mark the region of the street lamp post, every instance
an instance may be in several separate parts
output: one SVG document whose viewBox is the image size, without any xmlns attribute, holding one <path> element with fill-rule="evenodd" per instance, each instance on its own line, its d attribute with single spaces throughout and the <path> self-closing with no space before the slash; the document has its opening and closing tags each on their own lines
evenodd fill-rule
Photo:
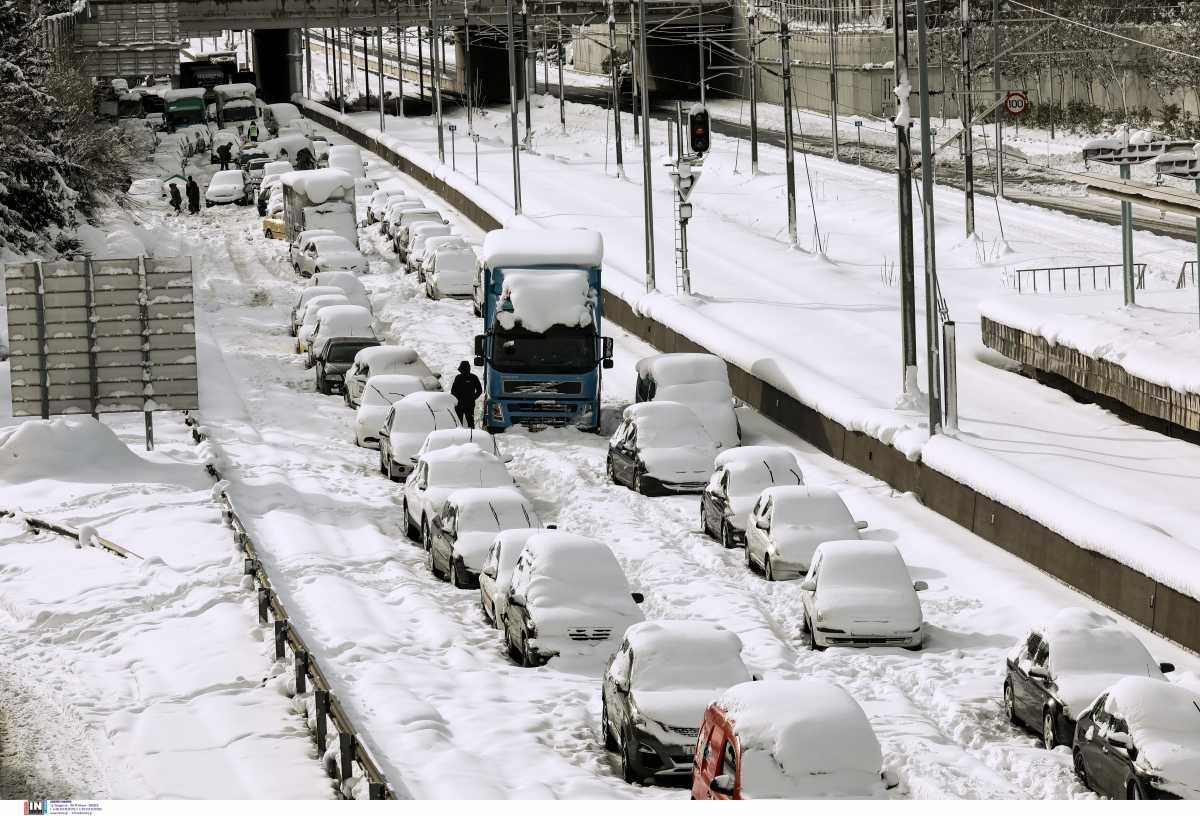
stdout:
<svg viewBox="0 0 1200 816">
<path fill-rule="evenodd" d="M 456 125 L 450 122 L 447 126 L 451 136 L 452 160 L 452 170 L 456 171 L 456 152 L 455 139 Z"/>
</svg>

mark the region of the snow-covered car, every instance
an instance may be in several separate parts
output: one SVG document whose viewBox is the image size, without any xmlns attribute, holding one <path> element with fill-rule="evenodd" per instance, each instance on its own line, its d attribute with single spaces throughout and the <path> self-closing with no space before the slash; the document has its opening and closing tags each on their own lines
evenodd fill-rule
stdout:
<svg viewBox="0 0 1200 816">
<path fill-rule="evenodd" d="M 659 401 L 628 406 L 625 410 L 623 420 L 609 441 L 606 466 L 609 479 L 645 495 L 700 492 L 711 473 L 717 449 L 698 417 L 686 406 L 675 402 Z"/>
<path fill-rule="evenodd" d="M 388 203 L 391 199 L 403 198 L 407 196 L 407 190 L 396 180 L 385 181 L 371 196 L 366 207 L 366 219 L 368 224 L 373 224 L 380 221 Z"/>
<path fill-rule="evenodd" d="M 366 290 L 362 283 L 354 272 L 343 269 L 323 269 L 314 274 L 311 280 L 312 285 L 339 287 L 351 303 L 372 310 L 372 305 Z"/>
<path fill-rule="evenodd" d="M 606 749 L 617 752 L 623 780 L 632 783 L 688 780 L 700 724 L 709 703 L 730 687 L 754 679 L 741 657 L 742 641 L 736 634 L 719 625 L 701 621 L 657 620 L 637 623 L 628 628 L 621 646 L 611 657 L 602 681 L 601 729 Z"/>
<path fill-rule="evenodd" d="M 264 166 L 264 179 L 269 176 L 281 176 L 286 173 L 291 172 L 295 169 L 291 162 L 286 160 L 273 160 Z"/>
<path fill-rule="evenodd" d="M 1076 729 L 1073 751 L 1074 768 L 1081 781 L 1097 794 L 1115 799 L 1200 799 L 1200 696 L 1195 689 L 1146 677 L 1129 676 L 1118 681 L 1098 697 L 1088 709 L 1081 712 Z"/>
<path fill-rule="evenodd" d="M 405 374 L 417 377 L 423 385 L 423 390 L 432 391 L 441 391 L 440 380 L 421 359 L 415 350 L 404 346 L 386 345 L 364 350 L 357 355 L 346 377 L 345 397 L 347 405 L 352 408 L 357 408 L 367 380 L 372 376 L 383 374 Z"/>
<path fill-rule="evenodd" d="M 240 136 L 236 130 L 228 129 L 215 131 L 209 143 L 210 156 L 209 160 L 212 165 L 220 163 L 219 150 L 224 145 L 229 145 L 230 151 L 230 161 L 235 163 L 240 153 L 242 141 Z"/>
<path fill-rule="evenodd" d="M 301 257 L 314 238 L 325 236 L 336 236 L 337 234 L 334 230 L 323 228 L 314 228 L 300 231 L 290 243 L 288 250 L 289 261 L 293 268 L 298 271 Z"/>
<path fill-rule="evenodd" d="M 809 635 L 810 649 L 822 650 L 829 646 L 900 646 L 910 650 L 919 650 L 923 643 L 923 617 L 917 593 L 928 588 L 924 581 L 913 581 L 899 550 L 892 543 L 873 540 L 825 541 L 817 548 L 810 573 L 800 585 L 805 628 Z"/>
<path fill-rule="evenodd" d="M 331 146 L 328 141 L 322 138 L 313 138 L 312 141 L 314 158 L 319 166 L 328 166 L 329 151 Z"/>
<path fill-rule="evenodd" d="M 431 432 L 427 435 L 418 452 L 417 457 L 439 450 L 457 445 L 474 445 L 507 463 L 512 461 L 512 456 L 503 454 L 500 448 L 497 435 L 489 433 L 485 430 L 473 428 L 447 428 Z"/>
<path fill-rule="evenodd" d="M 290 103 L 268 103 L 263 106 L 262 115 L 269 133 L 275 134 L 282 127 L 304 121 L 303 117 L 298 108 Z"/>
<path fill-rule="evenodd" d="M 856 539 L 867 524 L 854 519 L 838 494 L 829 488 L 792 485 L 766 488 L 759 495 L 746 519 L 745 528 L 745 562 L 751 571 L 761 571 L 768 580 L 785 580 L 807 573 L 818 546 L 827 541 Z"/>
<path fill-rule="evenodd" d="M 428 453 L 418 459 L 414 470 L 405 481 L 402 500 L 402 515 L 409 538 L 428 549 L 430 544 L 430 520 L 441 511 L 450 495 L 457 490 L 465 488 L 512 488 L 515 482 L 502 461 L 474 445 L 460 445 Z"/>
<path fill-rule="evenodd" d="M 324 343 L 333 338 L 368 338 L 376 341 L 371 313 L 363 307 L 351 304 L 329 306 L 321 310 L 317 317 L 317 322 L 307 340 L 308 354 L 307 367 L 315 366 L 317 356 L 321 353 Z M 353 354 L 344 362 L 347 370 L 353 360 Z"/>
<path fill-rule="evenodd" d="M 260 216 L 267 216 L 272 197 L 277 195 L 282 203 L 281 182 L 281 174 L 265 173 L 259 184 L 256 199 L 257 210 Z"/>
<path fill-rule="evenodd" d="M 461 427 L 455 412 L 456 399 L 448 393 L 427 391 L 409 395 L 394 404 L 388 414 L 380 430 L 380 471 L 394 481 L 399 481 L 411 473 L 417 461 L 417 455 L 429 432 L 436 430 Z"/>
<path fill-rule="evenodd" d="M 424 252 L 425 243 L 429 238 L 438 237 L 445 237 L 451 235 L 451 227 L 445 224 L 425 223 L 414 225 L 409 232 L 409 237 L 404 256 L 408 261 L 406 268 L 406 272 L 419 272 L 419 262 Z M 424 280 L 418 274 L 418 280 Z"/>
<path fill-rule="evenodd" d="M 493 539 L 479 576 L 481 610 L 486 620 L 495 628 L 499 628 L 504 610 L 507 603 L 507 595 L 513 571 L 528 538 L 536 533 L 543 532 L 541 528 L 507 529 Z"/>
<path fill-rule="evenodd" d="M 768 446 L 746 446 L 729 449 L 718 454 L 714 462 L 714 471 L 701 495 L 701 531 L 719 541 L 727 548 L 745 545 L 748 516 L 763 490 L 773 486 L 804 485 L 801 469 L 793 453 L 785 448 Z"/>
<path fill-rule="evenodd" d="M 205 192 L 205 206 L 212 206 L 226 204 L 247 204 L 247 182 L 242 170 L 231 170 L 217 171 L 213 176 Z"/>
<path fill-rule="evenodd" d="M 631 592 L 627 579 L 611 550 L 598 540 L 559 531 L 545 531 L 529 537 L 514 568 L 501 621 L 506 648 L 513 660 L 524 667 L 540 665 L 559 655 L 612 650 L 623 638 L 628 627 L 644 619 L 638 605 L 643 596 Z"/>
<path fill-rule="evenodd" d="M 377 374 L 369 377 L 362 391 L 355 417 L 355 444 L 367 448 L 378 448 L 380 431 L 393 404 L 408 395 L 425 390 L 419 377 L 403 374 Z M 381 348 L 381 346 L 370 346 L 369 348 Z"/>
<path fill-rule="evenodd" d="M 344 376 L 358 351 L 364 348 L 378 345 L 379 341 L 373 337 L 357 336 L 335 336 L 321 339 L 319 349 L 313 356 L 316 377 L 315 384 L 317 392 L 325 395 L 341 392 L 344 388 Z"/>
<path fill-rule="evenodd" d="M 380 222 L 383 233 L 390 238 L 394 237 L 397 227 L 401 220 L 403 213 L 411 211 L 426 210 L 426 206 L 423 200 L 412 196 L 400 196 L 389 199 L 385 206 Z"/>
<path fill-rule="evenodd" d="M 392 234 L 393 248 L 402 262 L 407 262 L 408 258 L 407 250 L 410 234 L 413 227 L 418 224 L 449 224 L 437 210 L 427 208 L 403 210 L 399 213 L 398 218 L 393 224 Z"/>
<path fill-rule="evenodd" d="M 706 710 L 695 747 L 691 791 L 692 799 L 794 799 L 798 800 L 885 799 L 887 795 L 881 748 L 864 710 L 842 687 L 828 681 L 816 679 L 750 681 L 728 688 Z"/>
<path fill-rule="evenodd" d="M 307 354 L 309 347 L 309 340 L 316 327 L 320 311 L 328 307 L 347 305 L 350 301 L 342 294 L 317 295 L 307 301 L 303 309 L 296 335 L 297 341 L 295 349 L 297 354 Z"/>
<path fill-rule="evenodd" d="M 421 253 L 412 260 L 410 267 L 416 270 L 418 282 L 424 282 L 432 267 L 433 260 L 438 250 L 444 247 L 453 247 L 469 249 L 469 245 L 461 235 L 447 234 L 428 237 L 423 244 Z"/>
<path fill-rule="evenodd" d="M 1011 722 L 1040 733 L 1044 747 L 1050 749 L 1063 744 L 1069 745 L 1076 732 L 1076 719 L 1104 689 L 1126 676 L 1140 676 L 1162 681 L 1173 666 L 1156 662 L 1141 641 L 1114 618 L 1102 613 L 1069 606 L 1061 610 L 1045 624 L 1030 631 L 1007 657 L 1003 696 L 1005 710 Z"/>
<path fill-rule="evenodd" d="M 265 158 L 252 158 L 245 162 L 244 168 L 247 176 L 250 183 L 256 185 L 261 182 L 264 175 L 265 166 L 269 163 L 269 159 Z"/>
<path fill-rule="evenodd" d="M 347 270 L 360 274 L 368 274 L 369 265 L 365 256 L 344 237 L 337 235 L 325 235 L 312 238 L 303 245 L 293 264 L 297 274 L 303 277 L 309 277 L 321 271 L 340 269 Z"/>
<path fill-rule="evenodd" d="M 685 404 L 694 411 L 720 449 L 724 450 L 740 444 L 741 430 L 734 408 L 732 391 L 729 384 L 727 365 L 724 360 L 712 354 L 690 353 L 669 353 L 650 356 L 639 361 L 636 366 L 637 376 L 635 402 L 666 400 Z"/>
<path fill-rule="evenodd" d="M 446 246 L 437 250 L 426 273 L 426 295 L 432 299 L 439 299 L 443 297 L 468 297 L 472 295 L 473 281 L 478 262 L 476 255 L 469 247 Z"/>
<path fill-rule="evenodd" d="M 428 560 L 431 572 L 438 578 L 448 577 L 455 588 L 477 588 L 480 573 L 490 548 L 497 534 L 509 529 L 522 529 L 542 526 L 537 515 L 528 499 L 516 487 L 468 488 L 452 492 L 440 511 L 431 517 Z"/>
</svg>

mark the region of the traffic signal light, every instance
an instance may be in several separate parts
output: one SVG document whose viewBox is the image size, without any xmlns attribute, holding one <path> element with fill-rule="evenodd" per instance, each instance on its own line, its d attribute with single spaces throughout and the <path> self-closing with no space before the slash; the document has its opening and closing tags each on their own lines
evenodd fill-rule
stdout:
<svg viewBox="0 0 1200 816">
<path fill-rule="evenodd" d="M 689 115 L 689 143 L 692 154 L 703 154 L 710 149 L 710 142 L 709 115 L 706 108 L 698 104 L 691 108 Z"/>
</svg>

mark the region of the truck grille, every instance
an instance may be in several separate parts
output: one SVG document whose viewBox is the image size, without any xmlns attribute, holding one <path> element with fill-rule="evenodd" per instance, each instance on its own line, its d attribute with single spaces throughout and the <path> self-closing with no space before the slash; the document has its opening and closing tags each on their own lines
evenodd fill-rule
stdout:
<svg viewBox="0 0 1200 816">
<path fill-rule="evenodd" d="M 575 381 L 545 381 L 504 379 L 502 385 L 505 394 L 536 394 L 540 393 L 569 395 L 580 394 L 582 389 L 582 383 Z"/>
<path fill-rule="evenodd" d="M 578 627 L 568 629 L 567 632 L 569 638 L 574 641 L 601 641 L 609 639 L 612 633 L 612 629 L 608 627 Z"/>
<path fill-rule="evenodd" d="M 575 412 L 577 406 L 573 403 L 564 403 L 552 401 L 535 401 L 533 402 L 511 402 L 507 406 L 511 412 L 550 413 L 571 414 Z"/>
</svg>

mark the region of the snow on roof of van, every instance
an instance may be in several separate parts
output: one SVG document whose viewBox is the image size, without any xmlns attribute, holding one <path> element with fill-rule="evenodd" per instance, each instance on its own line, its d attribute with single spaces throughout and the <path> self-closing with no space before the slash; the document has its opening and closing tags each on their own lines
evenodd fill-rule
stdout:
<svg viewBox="0 0 1200 816">
<path fill-rule="evenodd" d="M 349 173 L 333 168 L 323 168 L 314 170 L 292 171 L 281 176 L 283 184 L 290 186 L 306 197 L 314 204 L 321 204 L 335 195 L 353 195 L 354 182 Z"/>
<path fill-rule="evenodd" d="M 666 353 L 643 358 L 636 365 L 636 370 L 639 376 L 651 375 L 660 388 L 666 386 L 716 381 L 728 384 L 728 373 L 725 361 L 713 354 L 697 353 Z"/>
<path fill-rule="evenodd" d="M 750 787 L 749 794 L 794 795 L 826 774 L 866 774 L 877 779 L 883 762 L 879 743 L 862 708 L 842 687 L 822 679 L 750 681 L 731 687 L 720 696 L 718 704 L 733 722 L 745 761 L 747 751 L 761 751 L 774 760 L 772 778 L 762 779 L 743 768 L 743 788 Z M 761 770 L 756 762 L 753 771 Z"/>
<path fill-rule="evenodd" d="M 599 232 L 588 230 L 525 230 L 502 229 L 489 232 L 485 237 L 481 257 L 487 267 L 551 266 L 555 265 L 568 266 L 599 267 L 603 259 L 603 239 Z"/>
<path fill-rule="evenodd" d="M 163 92 L 163 97 L 165 102 L 170 102 L 183 99 L 194 98 L 204 99 L 205 93 L 205 88 L 182 88 L 180 89 L 168 89 Z"/>
<path fill-rule="evenodd" d="M 531 332 L 540 333 L 556 325 L 571 327 L 591 325 L 592 319 L 591 310 L 595 293 L 590 289 L 587 274 L 581 270 L 547 271 L 513 271 L 505 275 L 501 304 L 507 301 L 512 310 L 497 310 L 496 319 L 504 329 L 511 329 L 516 323 Z"/>
<path fill-rule="evenodd" d="M 225 95 L 231 97 L 237 96 L 256 95 L 257 91 L 257 87 L 252 83 L 231 83 L 227 84 L 219 85 L 213 87 L 214 94 Z"/>
<path fill-rule="evenodd" d="M 277 120 L 282 121 L 290 121 L 302 118 L 300 111 L 296 106 L 290 103 L 269 103 L 266 107 L 270 110 Z"/>
</svg>

